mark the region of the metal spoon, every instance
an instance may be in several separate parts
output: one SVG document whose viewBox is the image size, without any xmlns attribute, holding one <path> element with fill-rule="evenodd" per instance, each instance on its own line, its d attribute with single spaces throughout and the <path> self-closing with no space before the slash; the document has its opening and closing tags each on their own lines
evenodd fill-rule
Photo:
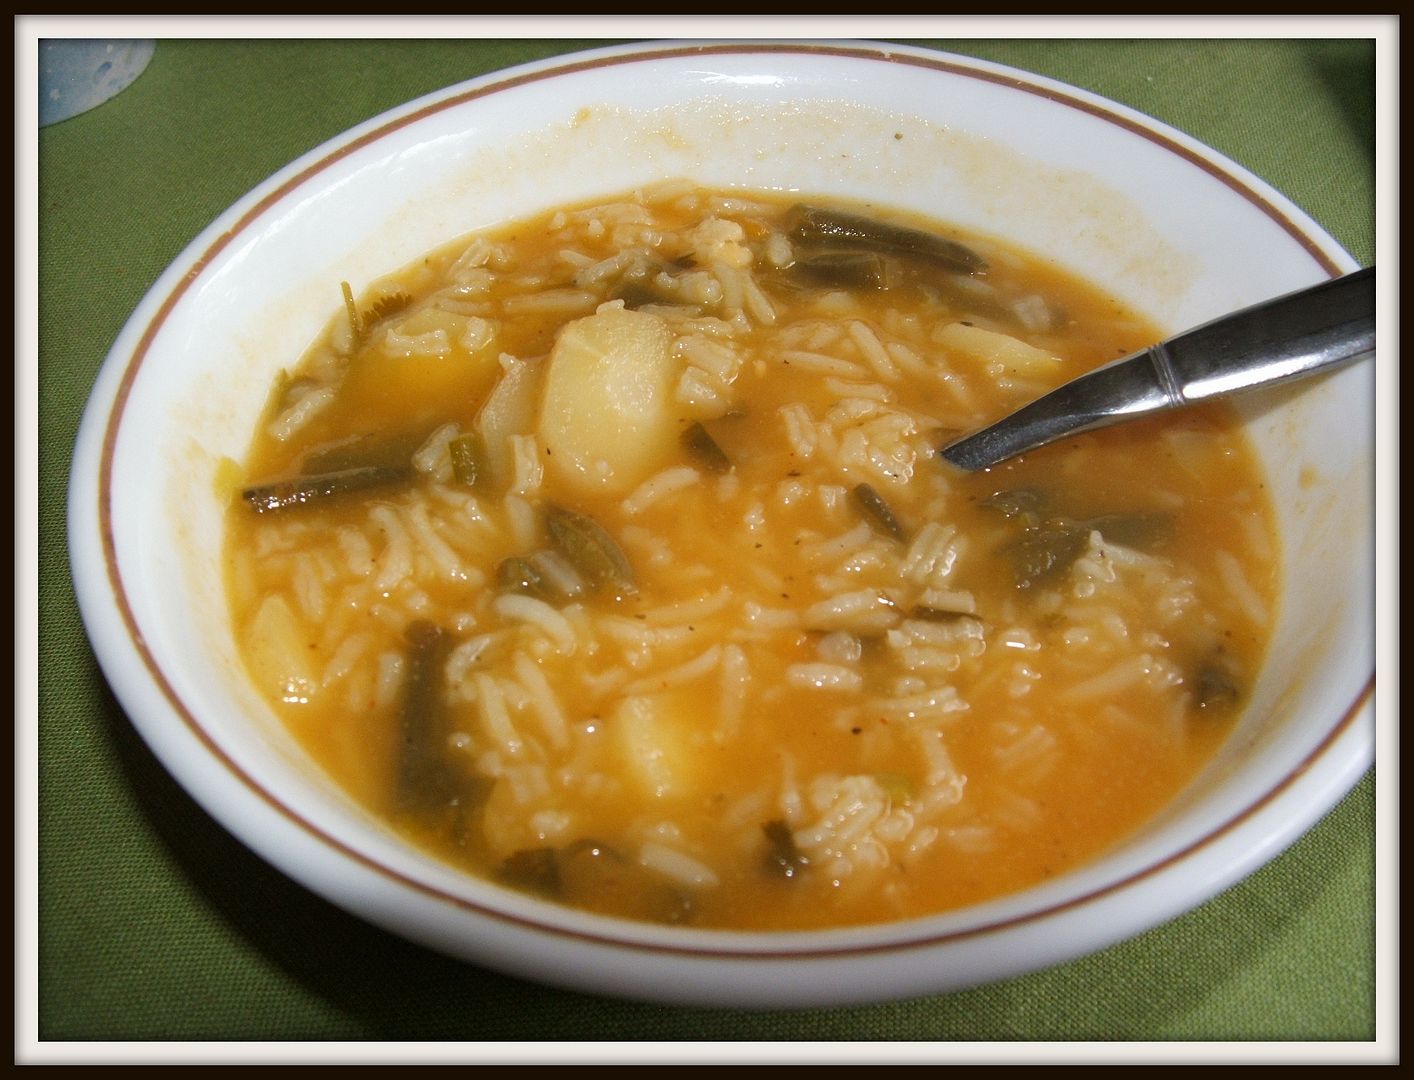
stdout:
<svg viewBox="0 0 1414 1080">
<path fill-rule="evenodd" d="M 1371 267 L 1227 315 L 1078 377 L 1002 419 L 941 449 L 942 458 L 968 471 L 981 469 L 1067 436 L 1208 399 L 1305 377 L 1374 355 L 1375 269 Z"/>
</svg>

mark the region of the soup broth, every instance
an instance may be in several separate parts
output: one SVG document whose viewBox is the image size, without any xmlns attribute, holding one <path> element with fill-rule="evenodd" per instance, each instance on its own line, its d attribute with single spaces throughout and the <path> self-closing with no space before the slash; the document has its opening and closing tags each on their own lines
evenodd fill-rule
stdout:
<svg viewBox="0 0 1414 1080">
<path fill-rule="evenodd" d="M 935 913 L 1027 887 L 1076 867 L 1127 836 L 1177 794 L 1228 735 L 1257 671 L 1272 621 L 1279 559 L 1260 469 L 1230 413 L 1211 406 L 1086 434 L 973 475 L 950 468 L 937 449 L 1075 375 L 1159 340 L 1157 329 L 1052 264 L 1009 244 L 865 207 L 800 206 L 773 195 L 704 190 L 683 182 L 550 213 L 455 243 L 355 294 L 349 287 L 325 334 L 273 389 L 231 504 L 227 556 L 232 619 L 252 677 L 312 757 L 356 800 L 414 843 L 469 871 L 561 902 L 627 918 L 744 929 L 856 925 Z"/>
</svg>

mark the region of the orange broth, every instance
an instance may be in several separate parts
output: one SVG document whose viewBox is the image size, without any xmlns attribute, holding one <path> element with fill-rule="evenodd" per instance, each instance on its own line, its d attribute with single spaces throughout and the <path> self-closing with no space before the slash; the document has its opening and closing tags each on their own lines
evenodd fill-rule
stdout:
<svg viewBox="0 0 1414 1080">
<path fill-rule="evenodd" d="M 1082 865 L 1142 826 L 1190 781 L 1228 735 L 1261 662 L 1277 597 L 1278 550 L 1260 468 L 1232 414 L 1210 407 L 1079 436 L 981 473 L 964 474 L 937 458 L 938 447 L 1075 375 L 1153 343 L 1160 331 L 1055 265 L 1004 242 L 859 206 L 844 209 L 961 242 L 984 266 L 940 266 L 915 253 L 862 260 L 808 237 L 783 198 L 674 185 L 554 212 L 450 245 L 365 290 L 277 386 L 243 468 L 249 488 L 230 508 L 227 557 L 231 612 L 253 679 L 311 756 L 355 799 L 417 845 L 473 873 L 606 914 L 711 927 L 778 929 L 873 923 L 937 913 L 1024 888 Z M 393 466 L 396 477 L 330 497 L 287 494 L 333 448 L 335 470 Z"/>
</svg>

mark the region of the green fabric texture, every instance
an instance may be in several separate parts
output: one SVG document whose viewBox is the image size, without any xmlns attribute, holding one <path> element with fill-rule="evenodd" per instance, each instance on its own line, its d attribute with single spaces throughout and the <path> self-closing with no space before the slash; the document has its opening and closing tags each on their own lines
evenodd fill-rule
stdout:
<svg viewBox="0 0 1414 1080">
<path fill-rule="evenodd" d="M 427 952 L 342 913 L 257 859 L 198 807 L 155 762 L 106 686 L 80 623 L 68 566 L 65 508 L 70 457 L 85 400 L 112 341 L 157 276 L 213 218 L 275 170 L 353 125 L 422 94 L 513 64 L 610 43 L 602 40 L 161 41 L 146 73 L 112 101 L 39 132 L 39 336 L 38 1037 L 45 1042 L 130 1040 L 579 1041 L 957 1041 L 1372 1040 L 1375 1036 L 1375 781 L 1373 771 L 1325 819 L 1263 869 L 1192 912 L 1141 936 L 1066 965 L 964 992 L 860 1007 L 763 1012 L 682 1008 L 616 1001 L 534 985 Z M 1303 207 L 1363 265 L 1375 261 L 1374 44 L 1352 40 L 954 40 L 911 43 L 1000 62 L 1079 86 L 1159 118 L 1236 160 Z"/>
</svg>

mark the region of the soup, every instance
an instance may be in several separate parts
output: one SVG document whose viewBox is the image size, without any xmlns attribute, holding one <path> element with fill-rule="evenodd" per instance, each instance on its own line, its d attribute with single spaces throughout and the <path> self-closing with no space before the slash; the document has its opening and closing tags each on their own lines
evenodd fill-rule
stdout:
<svg viewBox="0 0 1414 1080">
<path fill-rule="evenodd" d="M 1274 614 L 1278 556 L 1262 475 L 1232 415 L 1215 405 L 1086 434 L 972 475 L 946 465 L 937 449 L 1075 375 L 1159 340 L 1157 329 L 1052 264 L 1004 242 L 859 206 L 813 205 L 679 182 L 550 213 L 459 241 L 355 294 L 349 284 L 324 336 L 278 380 L 234 488 L 226 552 L 232 621 L 252 678 L 309 753 L 348 794 L 416 845 L 468 871 L 560 902 L 626 918 L 748 930 L 842 926 L 928 915 L 1024 888 L 1081 865 L 1138 828 L 1187 783 L 1228 735 L 1258 669 Z"/>
</svg>

